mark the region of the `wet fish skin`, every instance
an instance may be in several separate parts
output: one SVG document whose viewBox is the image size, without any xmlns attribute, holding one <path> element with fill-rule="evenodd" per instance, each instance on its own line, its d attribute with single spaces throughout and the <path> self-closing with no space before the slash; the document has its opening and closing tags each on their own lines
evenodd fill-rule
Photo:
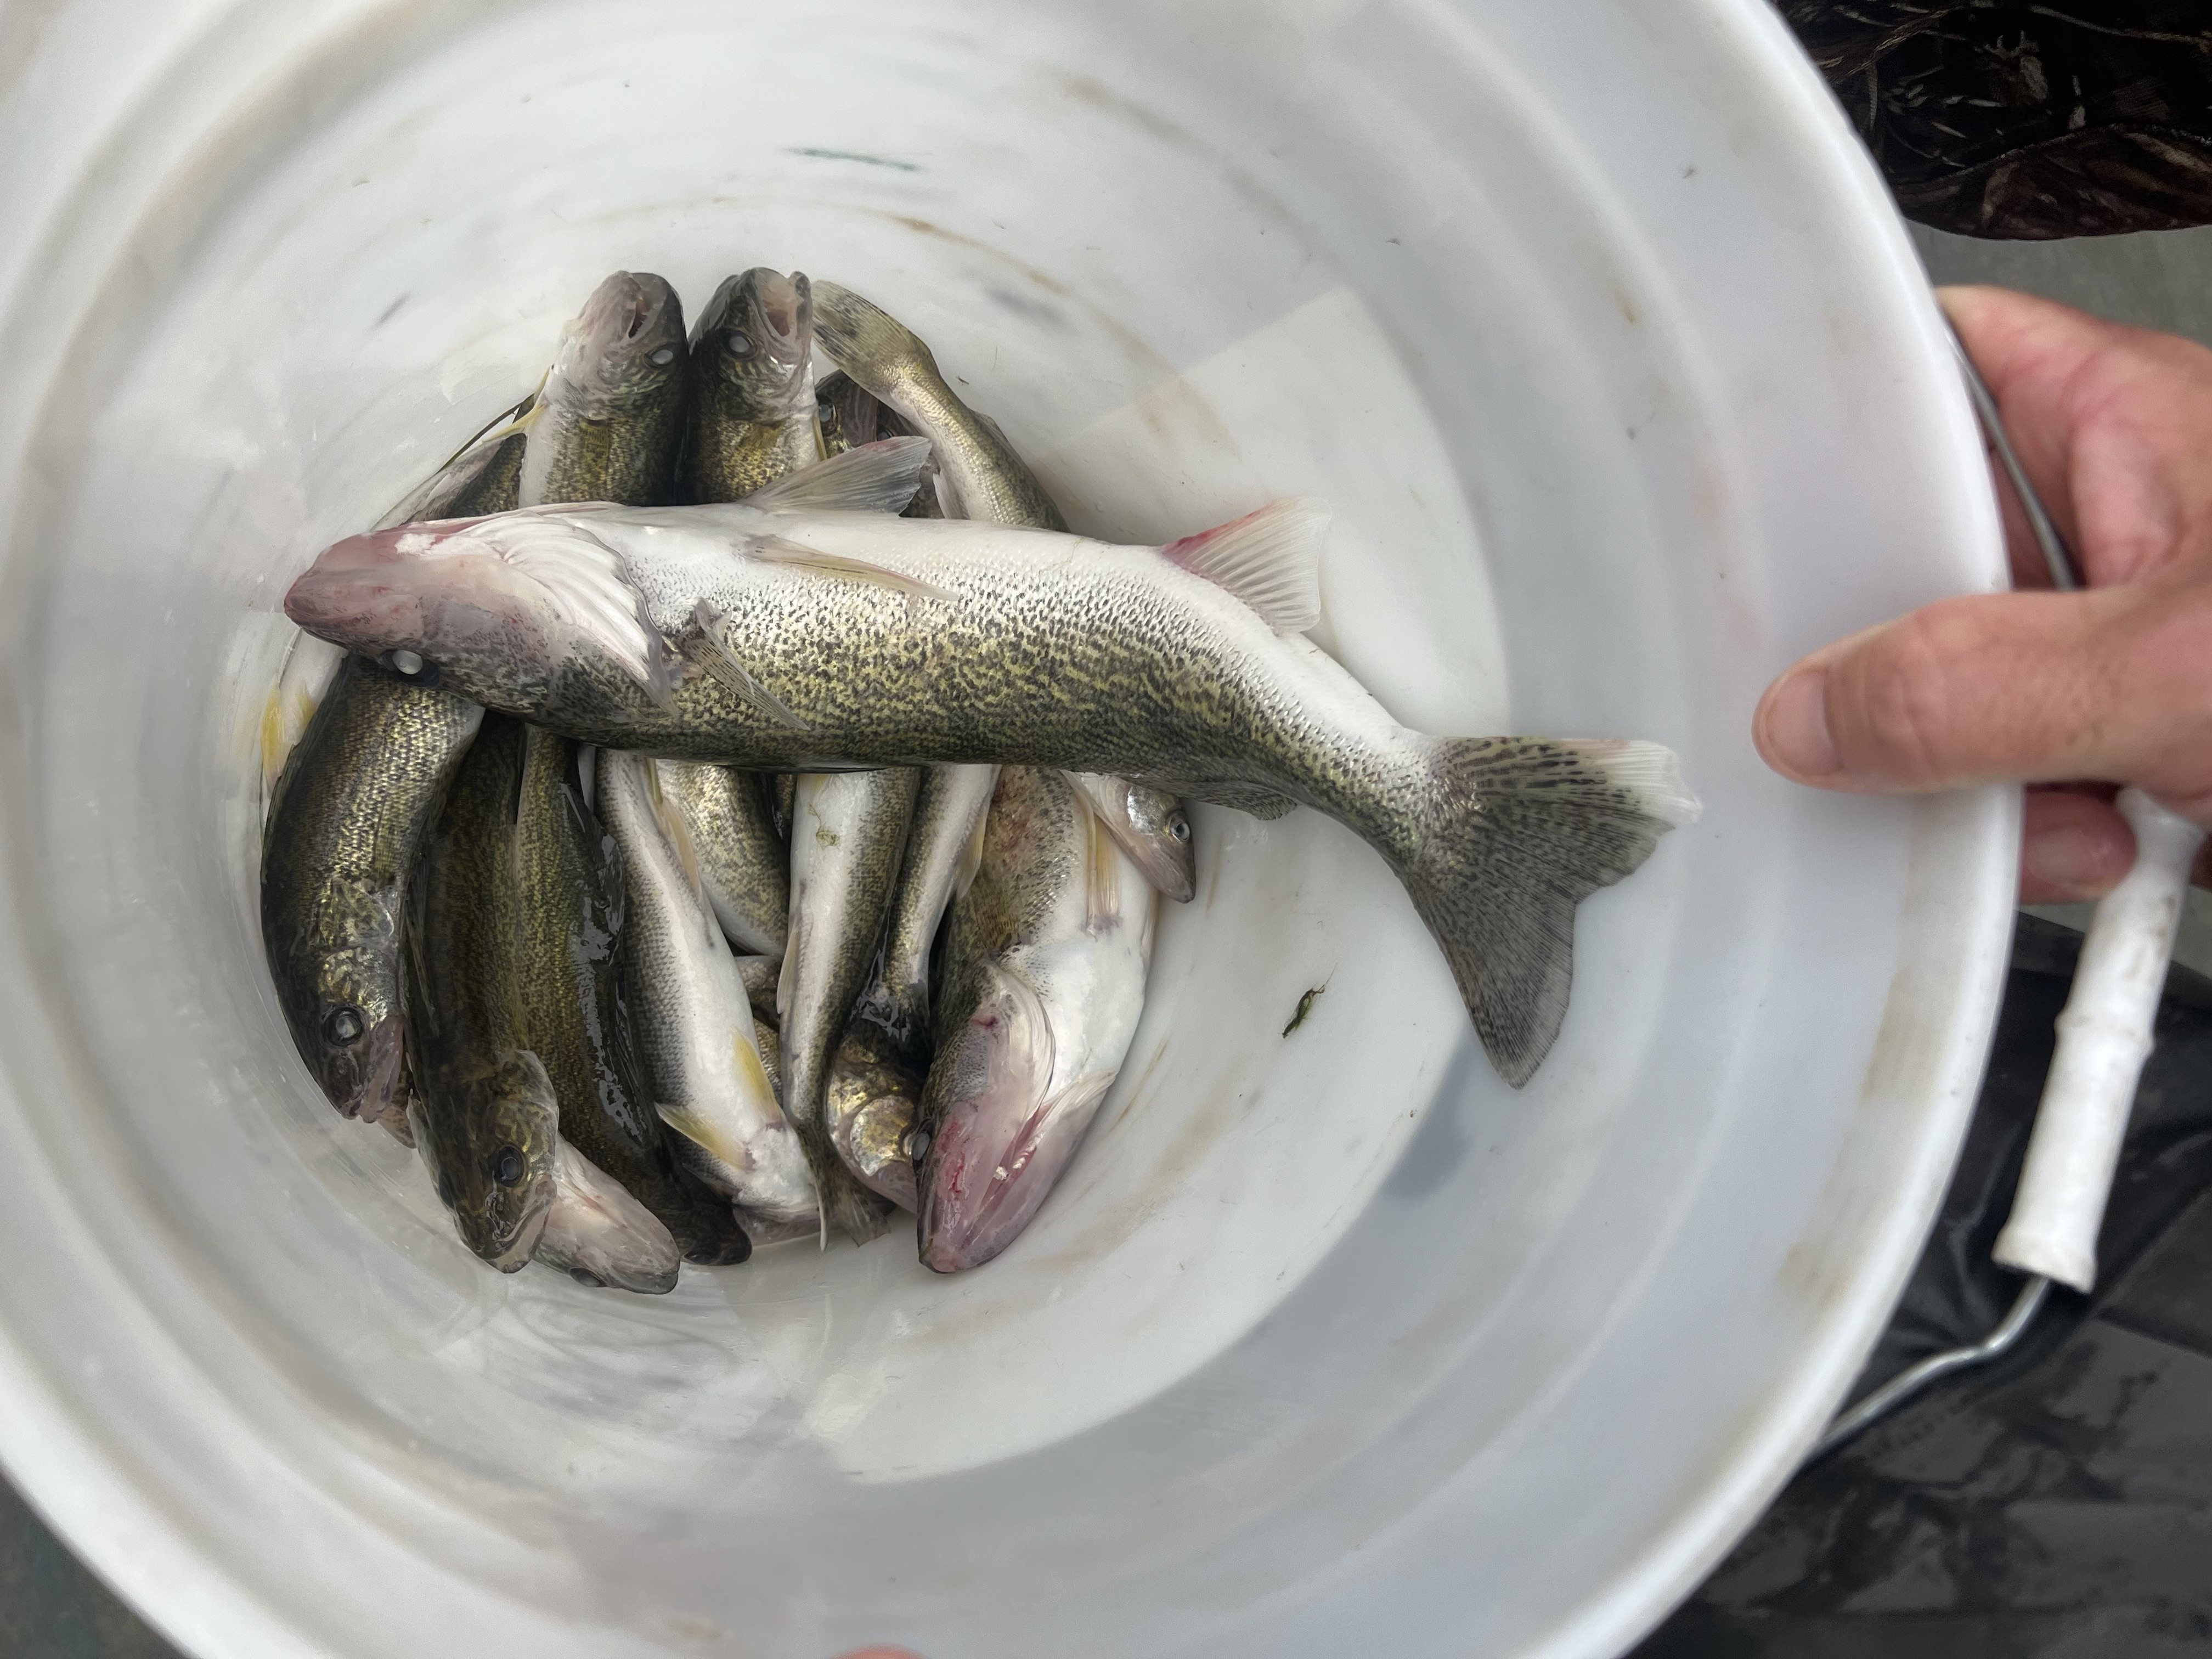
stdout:
<svg viewBox="0 0 2212 1659">
<path fill-rule="evenodd" d="M 1162 548 L 1130 548 L 999 525 L 748 505 L 578 514 L 573 520 L 503 519 L 348 540 L 326 552 L 286 599 L 295 621 L 343 645 L 421 651 L 459 690 L 573 736 L 678 757 L 774 769 L 995 762 L 1117 775 L 1166 791 L 1271 816 L 1304 804 L 1346 823 L 1388 860 L 1449 961 L 1472 1018 L 1500 1073 L 1517 1087 L 1532 1077 L 1562 1024 L 1571 974 L 1572 911 L 1580 899 L 1638 868 L 1666 831 L 1698 814 L 1671 751 L 1641 742 L 1436 737 L 1406 728 L 1302 634 L 1318 617 L 1317 541 L 1323 520 L 1310 503 L 1285 502 Z M 580 622 L 533 592 L 513 557 L 519 546 L 566 581 L 597 583 L 606 608 Z M 642 663 L 656 630 L 686 641 L 686 671 L 661 697 Z"/>
<path fill-rule="evenodd" d="M 786 839 L 776 830 L 762 775 L 735 769 L 682 762 L 665 762 L 656 766 L 663 800 L 681 820 L 697 854 L 702 884 L 732 947 L 743 953 L 781 959 L 788 936 L 789 859 Z"/>
<path fill-rule="evenodd" d="M 1193 827 L 1183 805 L 1172 794 L 1118 777 L 1077 772 L 1069 774 L 1069 781 L 1082 793 L 1107 830 L 1159 892 L 1176 902 L 1188 902 L 1195 896 L 1196 881 Z"/>
<path fill-rule="evenodd" d="M 953 906 L 945 948 L 945 981 L 938 1026 L 939 1054 L 925 1087 L 911 1146 L 921 1149 L 919 1247 L 923 1263 L 941 1273 L 964 1270 L 994 1258 L 1025 1228 L 1060 1177 L 1120 1069 L 1142 1012 L 1156 903 L 1154 890 L 1064 775 L 1048 769 L 1006 768 L 998 780 L 975 880 Z"/>
<path fill-rule="evenodd" d="M 585 800 L 574 744 L 535 728 L 528 731 L 514 845 L 518 911 L 518 980 L 529 1045 L 544 1066 L 558 1101 L 561 1139 L 601 1177 L 618 1184 L 672 1235 L 684 1258 L 708 1266 L 746 1260 L 750 1245 L 728 1205 L 679 1168 L 647 1085 L 622 993 L 620 946 L 627 917 L 627 884 L 606 831 Z"/>
<path fill-rule="evenodd" d="M 908 1066 L 926 1070 L 930 1046 L 929 981 L 932 954 L 945 913 L 955 893 L 973 878 L 981 852 L 983 822 L 997 780 L 998 767 L 987 765 L 925 768 L 917 793 L 908 845 L 888 920 L 880 969 L 861 1006 L 862 1016 L 882 1030 L 896 1056 Z"/>
<path fill-rule="evenodd" d="M 441 690 L 404 684 L 360 657 L 349 655 L 287 760 L 275 791 L 263 846 L 260 903 L 264 944 L 278 1000 L 297 1048 L 332 1103 L 343 1115 L 374 1121 L 393 1103 L 400 1085 L 404 1052 L 399 942 L 407 885 L 433 817 L 483 718 L 482 708 Z"/>
<path fill-rule="evenodd" d="M 680 301 L 671 286 L 656 274 L 616 271 L 603 282 L 565 329 L 560 349 L 531 409 L 517 421 L 526 434 L 517 480 L 518 504 L 611 501 L 644 505 L 667 501 L 681 433 L 690 369 Z"/>
<path fill-rule="evenodd" d="M 673 1290 L 679 1278 L 681 1260 L 677 1242 L 668 1228 L 619 1182 L 592 1164 L 565 1139 L 559 1145 L 555 1164 L 555 1195 L 532 1259 L 593 1288 L 612 1287 L 641 1294 L 665 1294 Z"/>
<path fill-rule="evenodd" d="M 680 465 L 682 499 L 697 503 L 736 501 L 824 456 L 817 426 L 811 286 L 805 275 L 756 268 L 725 279 L 693 330 L 690 349 L 694 383 Z"/>
<path fill-rule="evenodd" d="M 762 1062 L 743 975 L 696 878 L 696 862 L 679 823 L 662 805 L 651 760 L 608 749 L 599 758 L 597 806 L 619 850 L 628 878 L 629 902 L 622 948 L 628 1004 L 655 1109 L 677 1137 L 672 1144 L 680 1163 L 714 1191 L 768 1221 L 817 1224 L 818 1208 L 805 1153 L 779 1103 Z"/>
<path fill-rule="evenodd" d="M 932 439 L 939 466 L 963 517 L 1064 532 L 1067 528 L 1059 509 L 995 424 L 969 408 L 951 389 L 926 343 L 872 301 L 826 280 L 814 285 L 814 325 L 821 349 L 848 378 L 902 417 L 911 429 Z"/>
<path fill-rule="evenodd" d="M 333 674 L 271 787 L 263 832 L 262 910 L 264 946 L 288 1025 L 303 1057 L 339 1110 L 403 1133 L 404 1103 L 399 926 L 420 848 L 447 787 L 482 719 L 482 708 L 438 688 L 434 672 L 401 676 L 350 656 Z M 486 449 L 481 433 L 381 521 L 384 529 L 415 516 L 438 518 L 502 512 L 515 507 L 521 439 Z M 350 1027 L 338 1018 L 348 1009 L 359 1014 L 364 1030 L 349 1042 L 331 1040 Z M 502 428 L 520 409 L 490 423 Z"/>
<path fill-rule="evenodd" d="M 828 1075 L 825 1116 L 839 1158 L 866 1187 L 911 1213 L 920 1207 L 910 1150 L 910 1133 L 920 1108 L 926 1073 L 911 1065 L 887 1035 L 863 1017 L 853 1022 L 832 1057 Z"/>
<path fill-rule="evenodd" d="M 524 730 L 517 720 L 489 716 L 446 795 L 428 837 L 405 939 L 407 1027 L 415 1098 L 409 1110 L 415 1141 L 465 1245 L 502 1273 L 518 1271 L 535 1251 L 554 1197 L 559 1106 L 544 1066 L 527 1044 L 518 976 L 514 829 L 524 764 Z"/>
<path fill-rule="evenodd" d="M 799 787 L 792 841 L 791 934 L 777 996 L 786 1111 L 805 1145 L 828 1224 L 860 1243 L 881 1232 L 885 1221 L 883 1202 L 858 1182 L 839 1158 L 826 1117 L 830 1062 L 873 969 L 902 859 L 919 786 L 913 769 L 894 769 L 802 775 Z"/>
<path fill-rule="evenodd" d="M 885 436 L 915 435 L 913 427 L 840 371 L 836 371 L 817 384 L 817 423 L 823 456 L 830 458 Z M 946 514 L 940 499 L 937 464 L 933 458 L 924 467 L 921 485 L 902 514 L 909 517 L 958 516 Z"/>
</svg>

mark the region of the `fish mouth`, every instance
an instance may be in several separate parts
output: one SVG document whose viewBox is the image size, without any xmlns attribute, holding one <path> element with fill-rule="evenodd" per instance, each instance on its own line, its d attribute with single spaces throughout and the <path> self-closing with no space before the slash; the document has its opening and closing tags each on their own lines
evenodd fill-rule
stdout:
<svg viewBox="0 0 2212 1659">
<path fill-rule="evenodd" d="M 404 643 L 421 615 L 421 595 L 399 577 L 407 561 L 393 549 L 397 532 L 378 536 L 352 538 L 328 550 L 287 589 L 283 602 L 285 616 L 305 631 L 349 648 L 374 653 L 388 644 Z"/>
<path fill-rule="evenodd" d="M 784 274 L 764 269 L 754 273 L 747 309 L 750 321 L 772 362 L 788 374 L 783 390 L 793 396 L 802 388 L 814 339 L 811 284 L 804 273 Z"/>
<path fill-rule="evenodd" d="M 607 390 L 617 390 L 642 359 L 647 362 L 659 348 L 672 347 L 680 357 L 684 346 L 680 321 L 680 304 L 672 287 L 657 275 L 617 271 L 601 283 L 572 325 L 562 352 L 558 371 L 571 380 L 580 374 L 596 380 Z"/>
<path fill-rule="evenodd" d="M 552 1211 L 552 1195 L 549 1183 L 547 1191 L 503 1241 L 497 1231 L 491 1232 L 482 1241 L 470 1240 L 471 1246 L 481 1258 L 502 1273 L 514 1273 L 528 1263 L 538 1248 Z"/>
<path fill-rule="evenodd" d="M 1024 1229 L 1050 1191 L 1073 1149 L 1073 1137 L 1055 1133 L 1055 1102 L 1046 1101 L 1031 1109 L 1010 1137 L 979 1134 L 973 1114 L 948 1114 L 929 1149 L 921 1187 L 919 1244 L 922 1264 L 940 1274 L 964 1271 L 993 1260 Z"/>
<path fill-rule="evenodd" d="M 374 1124 L 398 1100 L 404 1055 L 404 1045 L 397 1020 L 388 1018 L 374 1027 L 365 1039 L 366 1053 L 362 1060 L 350 1060 L 343 1069 L 353 1077 L 350 1087 L 330 1090 L 343 1115 Z M 325 1084 L 338 1082 L 335 1077 Z"/>
</svg>

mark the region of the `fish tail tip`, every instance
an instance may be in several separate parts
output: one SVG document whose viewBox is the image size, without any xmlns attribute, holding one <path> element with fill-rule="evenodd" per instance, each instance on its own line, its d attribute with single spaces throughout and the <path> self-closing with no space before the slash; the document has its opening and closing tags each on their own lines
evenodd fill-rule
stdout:
<svg viewBox="0 0 2212 1659">
<path fill-rule="evenodd" d="M 1638 869 L 1668 830 L 1693 819 L 1699 809 L 1670 750 L 1650 742 L 1445 739 L 1437 746 L 1436 816 L 1403 874 L 1417 909 L 1443 951 L 1486 1050 L 1503 1079 L 1517 1089 L 1531 1080 L 1554 1044 L 1565 1018 L 1571 982 L 1574 915 L 1580 900 Z"/>
</svg>

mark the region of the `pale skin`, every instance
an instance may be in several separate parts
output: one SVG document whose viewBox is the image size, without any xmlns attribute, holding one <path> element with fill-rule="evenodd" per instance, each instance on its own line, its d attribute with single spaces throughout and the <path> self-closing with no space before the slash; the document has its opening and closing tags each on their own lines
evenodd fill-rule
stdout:
<svg viewBox="0 0 2212 1659">
<path fill-rule="evenodd" d="M 2172 811 L 2212 829 L 2212 350 L 2175 337 L 2110 324 L 2066 307 L 2001 289 L 1948 288 L 1938 295 L 1990 387 L 2031 481 L 2085 568 L 2091 592 L 2055 594 L 2017 500 L 2000 485 L 2016 592 L 1950 599 L 1821 648 L 1789 669 L 1765 694 L 1753 719 L 1753 738 L 1767 763 L 1801 784 L 1859 793 L 1919 793 L 2008 781 L 2029 784 L 2022 860 L 2022 902 L 2057 902 L 2101 897 L 2126 873 L 2136 855 L 2132 831 L 2110 803 L 2118 785 L 2136 785 Z M 2198 885 L 2212 885 L 2212 845 L 2195 871 Z"/>
</svg>

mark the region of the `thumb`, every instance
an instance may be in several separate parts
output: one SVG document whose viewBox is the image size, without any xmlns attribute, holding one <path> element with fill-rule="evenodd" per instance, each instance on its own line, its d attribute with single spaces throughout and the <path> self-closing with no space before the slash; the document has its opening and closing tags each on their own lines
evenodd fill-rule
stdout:
<svg viewBox="0 0 2212 1659">
<path fill-rule="evenodd" d="M 1798 781 L 1826 788 L 1870 793 L 1923 793 L 1989 782 L 2087 780 L 2136 784 L 2198 822 L 2212 822 L 2212 595 L 2205 583 L 2153 580 L 2080 594 L 2014 593 L 1949 599 L 1814 653 L 1769 688 L 1754 718 L 1754 740 L 1769 765 Z"/>
</svg>

